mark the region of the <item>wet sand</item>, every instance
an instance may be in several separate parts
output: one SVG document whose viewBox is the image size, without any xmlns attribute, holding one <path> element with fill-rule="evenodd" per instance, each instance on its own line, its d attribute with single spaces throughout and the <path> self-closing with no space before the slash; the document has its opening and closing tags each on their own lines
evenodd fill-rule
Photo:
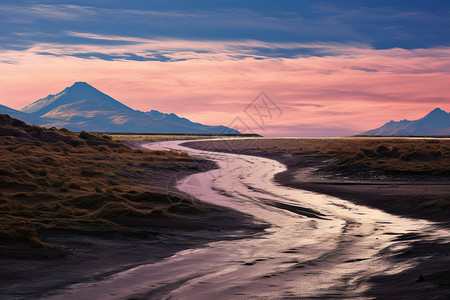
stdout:
<svg viewBox="0 0 450 300">
<path fill-rule="evenodd" d="M 281 155 L 260 153 L 259 156 L 271 158 L 284 163 L 287 167 L 286 171 L 275 175 L 274 180 L 283 185 L 333 196 L 350 201 L 355 204 L 373 207 L 396 215 L 414 218 L 425 219 L 437 222 L 446 228 L 450 228 L 450 211 L 435 207 L 422 207 L 424 199 L 438 199 L 444 197 L 450 197 L 450 189 L 449 184 L 438 180 L 414 181 L 407 177 L 395 178 L 393 182 L 370 178 L 359 180 L 335 177 L 330 179 L 330 174 L 325 178 L 315 173 L 320 166 L 329 162 L 329 158 L 285 154 Z M 394 251 L 391 258 L 392 264 L 400 264 L 411 259 L 419 262 L 414 267 L 403 271 L 397 274 L 381 274 L 370 278 L 369 282 L 374 285 L 364 294 L 381 299 L 423 299 L 423 297 L 430 297 L 434 294 L 437 299 L 445 299 L 450 296 L 450 243 L 444 239 L 438 242 L 424 240 L 420 233 L 416 234 L 406 234 L 398 239 L 408 243 L 408 250 Z"/>
<path fill-rule="evenodd" d="M 273 159 L 279 161 L 287 166 L 287 170 L 275 176 L 276 181 L 284 185 L 326 194 L 348 200 L 357 204 L 371 206 L 396 215 L 427 219 L 441 223 L 445 226 L 450 226 L 450 211 L 436 207 L 426 207 L 422 205 L 424 201 L 430 199 L 450 198 L 450 178 L 444 182 L 443 178 L 427 178 L 427 180 L 398 175 L 393 178 L 384 177 L 380 178 L 367 176 L 363 178 L 342 177 L 332 172 L 325 174 L 321 173 L 317 174 L 317 170 L 323 166 L 329 164 L 329 158 L 306 155 L 296 155 L 286 154 L 282 155 L 261 153 L 256 155 Z"/>
<path fill-rule="evenodd" d="M 181 183 L 177 186 L 183 191 L 196 194 L 200 200 L 248 214 L 270 226 L 261 233 L 247 238 L 209 243 L 204 247 L 180 252 L 159 262 L 141 265 L 137 267 L 94 282 L 77 284 L 60 291 L 51 299 L 217 299 L 327 299 L 331 298 L 350 299 L 447 299 L 450 293 L 445 281 L 449 257 L 436 249 L 448 250 L 450 231 L 438 223 L 420 219 L 401 217 L 331 196 L 284 186 L 273 182 L 274 175 L 287 170 L 285 166 L 276 161 L 253 156 L 217 154 L 212 152 L 189 150 L 191 154 L 215 161 L 221 169 L 194 175 L 197 183 L 188 185 Z M 176 143 L 166 142 L 165 147 L 186 150 Z M 420 273 L 422 266 L 428 266 L 431 273 Z"/>
<path fill-rule="evenodd" d="M 430 220 L 442 223 L 446 227 L 450 226 L 450 210 L 434 206 L 423 205 L 429 200 L 450 199 L 450 178 L 448 174 L 444 176 L 426 174 L 422 175 L 402 173 L 395 174 L 387 173 L 377 170 L 368 170 L 357 167 L 347 171 L 338 170 L 335 159 L 325 156 L 287 152 L 274 152 L 269 149 L 274 145 L 270 141 L 267 145 L 268 150 L 264 150 L 263 140 L 259 140 L 258 147 L 252 147 L 252 143 L 245 143 L 235 144 L 231 142 L 227 145 L 215 143 L 209 145 L 204 142 L 190 142 L 182 144 L 195 149 L 212 150 L 222 152 L 257 156 L 276 160 L 286 166 L 286 170 L 275 175 L 275 181 L 283 185 L 338 197 L 362 205 L 370 206 L 396 215 Z"/>
<path fill-rule="evenodd" d="M 426 207 L 422 204 L 430 199 L 450 198 L 450 181 L 448 177 L 433 176 L 395 175 L 390 178 L 384 174 L 377 172 L 375 177 L 371 174 L 356 178 L 348 174 L 343 174 L 321 171 L 333 162 L 330 158 L 316 155 L 285 153 L 274 153 L 269 151 L 237 149 L 240 154 L 256 156 L 273 159 L 282 163 L 286 166 L 286 170 L 275 175 L 274 180 L 281 185 L 328 195 L 344 199 L 356 204 L 372 207 L 396 215 L 409 218 L 430 220 L 446 228 L 450 228 L 450 211 L 437 207 Z M 410 260 L 419 261 L 414 267 L 395 274 L 380 274 L 367 280 L 374 285 L 364 294 L 382 299 L 422 299 L 428 292 L 440 299 L 446 299 L 450 294 L 450 244 L 444 236 L 441 241 L 428 241 L 422 236 L 423 232 L 416 233 L 397 238 L 403 240 L 408 244 L 408 248 L 393 252 L 391 259 L 392 264 L 400 264 Z M 196 142 L 183 144 L 198 149 L 208 149 L 212 147 Z M 215 150 L 227 152 L 225 149 L 218 148 L 216 143 Z"/>
<path fill-rule="evenodd" d="M 27 249 L 15 249 L 13 254 L 0 257 L 0 299 L 44 299 L 73 284 L 89 283 L 102 280 L 114 274 L 128 270 L 141 265 L 155 263 L 186 249 L 194 249 L 215 241 L 247 238 L 261 232 L 266 226 L 249 215 L 212 204 L 204 203 L 196 203 L 200 211 L 183 212 L 178 219 L 154 219 L 152 224 L 146 222 L 145 227 L 138 224 L 129 224 L 136 228 L 134 233 L 102 229 L 88 233 L 84 230 L 67 230 L 40 232 L 43 239 L 47 242 L 57 244 L 71 253 L 63 257 L 51 256 L 49 258 L 37 257 Z M 180 180 L 198 170 L 175 168 L 159 177 L 159 183 L 153 177 L 148 179 L 153 184 L 152 189 L 164 193 L 170 193 L 179 197 L 185 196 L 189 199 L 189 195 L 181 192 L 174 187 L 175 181 L 169 180 L 175 176 Z"/>
</svg>

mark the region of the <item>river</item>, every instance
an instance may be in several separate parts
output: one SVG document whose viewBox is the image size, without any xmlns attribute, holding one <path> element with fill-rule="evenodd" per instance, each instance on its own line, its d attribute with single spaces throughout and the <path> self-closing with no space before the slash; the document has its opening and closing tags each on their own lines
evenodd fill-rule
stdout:
<svg viewBox="0 0 450 300">
<path fill-rule="evenodd" d="M 415 266 L 415 260 L 392 264 L 389 258 L 392 252 L 382 249 L 398 250 L 408 247 L 408 243 L 398 238 L 405 234 L 423 233 L 425 239 L 434 240 L 450 237 L 450 232 L 429 221 L 398 217 L 372 208 L 357 205 L 338 198 L 282 186 L 273 181 L 274 174 L 285 170 L 285 166 L 276 161 L 259 157 L 231 154 L 222 154 L 185 148 L 178 140 L 145 145 L 149 149 L 173 149 L 186 151 L 192 155 L 212 160 L 218 163 L 219 169 L 193 175 L 179 182 L 179 190 L 193 194 L 198 199 L 244 212 L 269 225 L 265 231 L 250 238 L 209 243 L 204 247 L 182 251 L 157 263 L 143 265 L 114 275 L 101 281 L 73 285 L 53 299 L 263 299 L 335 298 L 352 299 L 368 299 L 363 296 L 369 285 L 367 279 L 380 274 L 393 274 Z"/>
</svg>

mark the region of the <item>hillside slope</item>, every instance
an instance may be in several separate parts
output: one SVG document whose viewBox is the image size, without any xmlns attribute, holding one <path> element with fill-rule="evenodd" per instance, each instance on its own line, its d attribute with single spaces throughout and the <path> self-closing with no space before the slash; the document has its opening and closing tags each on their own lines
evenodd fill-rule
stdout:
<svg viewBox="0 0 450 300">
<path fill-rule="evenodd" d="M 382 136 L 407 135 L 416 136 L 437 136 L 450 135 L 450 114 L 438 108 L 436 108 L 421 119 L 413 121 L 404 120 L 400 121 L 391 121 L 378 128 L 361 133 L 360 135 L 364 135 L 373 136 L 371 135 Z"/>
</svg>

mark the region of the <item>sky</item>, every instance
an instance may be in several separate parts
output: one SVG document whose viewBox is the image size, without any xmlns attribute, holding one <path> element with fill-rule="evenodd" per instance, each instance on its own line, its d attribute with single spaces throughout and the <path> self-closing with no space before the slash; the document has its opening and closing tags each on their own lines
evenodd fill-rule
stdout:
<svg viewBox="0 0 450 300">
<path fill-rule="evenodd" d="M 450 1 L 394 0 L 288 0 L 282 1 L 252 0 L 180 1 L 148 0 L 35 1 L 0 1 L 0 104 L 19 109 L 38 99 L 58 92 L 78 81 L 84 81 L 134 109 L 145 111 L 153 109 L 186 117 L 194 121 L 210 125 L 235 125 L 245 133 L 255 132 L 267 136 L 308 136 L 327 137 L 352 135 L 378 127 L 391 120 L 418 119 L 436 107 L 450 111 Z"/>
</svg>

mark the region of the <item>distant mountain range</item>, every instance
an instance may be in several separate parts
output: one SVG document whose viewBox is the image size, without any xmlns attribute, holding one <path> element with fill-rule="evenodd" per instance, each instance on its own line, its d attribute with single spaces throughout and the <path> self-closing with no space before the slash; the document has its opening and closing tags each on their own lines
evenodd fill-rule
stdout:
<svg viewBox="0 0 450 300">
<path fill-rule="evenodd" d="M 406 120 L 398 121 L 391 121 L 378 128 L 361 133 L 360 135 L 365 135 L 374 136 L 372 135 L 383 136 L 408 135 L 413 136 L 435 136 L 450 135 L 450 113 L 448 113 L 439 108 L 436 108 L 421 119 L 413 121 Z"/>
<path fill-rule="evenodd" d="M 168 114 L 153 110 L 146 112 L 134 110 L 84 82 L 77 82 L 71 86 L 56 94 L 37 100 L 19 111 L 0 105 L 0 113 L 9 115 L 31 124 L 48 127 L 66 128 L 73 131 L 114 132 L 157 133 L 190 133 L 213 134 L 240 134 L 237 130 L 223 126 L 211 126 L 200 124 L 178 116 L 172 113 Z"/>
</svg>

